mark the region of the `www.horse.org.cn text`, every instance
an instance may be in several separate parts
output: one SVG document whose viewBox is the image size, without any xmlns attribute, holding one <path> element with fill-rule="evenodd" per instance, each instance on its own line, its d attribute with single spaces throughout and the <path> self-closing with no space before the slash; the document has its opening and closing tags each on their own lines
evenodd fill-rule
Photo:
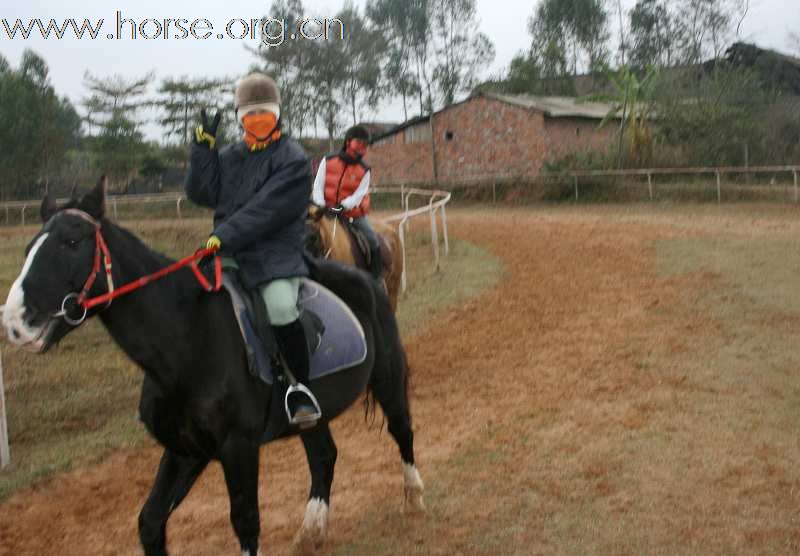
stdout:
<svg viewBox="0 0 800 556">
<path fill-rule="evenodd" d="M 293 25 L 284 18 L 233 18 L 220 28 L 204 17 L 190 20 L 184 18 L 147 18 L 139 21 L 125 17 L 118 9 L 113 22 L 101 18 L 93 22 L 88 19 L 78 20 L 71 18 L 60 20 L 37 18 L 26 20 L 1 18 L 0 36 L 12 40 L 27 40 L 34 38 L 61 40 L 67 38 L 98 40 L 214 40 L 258 40 L 267 47 L 279 46 L 287 40 L 345 40 L 345 25 L 339 18 L 306 18 Z"/>
</svg>

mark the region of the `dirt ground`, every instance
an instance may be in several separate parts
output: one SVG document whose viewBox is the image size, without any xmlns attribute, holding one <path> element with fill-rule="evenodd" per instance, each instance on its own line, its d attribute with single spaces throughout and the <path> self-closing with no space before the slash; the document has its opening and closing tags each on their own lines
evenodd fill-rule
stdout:
<svg viewBox="0 0 800 556">
<path fill-rule="evenodd" d="M 642 220 L 569 210 L 460 211 L 448 213 L 451 234 L 479 245 L 502 258 L 506 269 L 500 283 L 462 306 L 450 308 L 404 338 L 412 367 L 412 406 L 419 468 L 427 489 L 428 512 L 420 518 L 401 514 L 402 476 L 397 450 L 386 430 L 367 426 L 358 405 L 332 425 L 340 453 L 333 490 L 329 537 L 322 554 L 664 554 L 797 553 L 800 549 L 796 420 L 775 424 L 785 436 L 765 437 L 756 430 L 736 430 L 732 416 L 762 399 L 752 386 L 714 375 L 696 361 L 726 343 L 724 321 L 701 306 L 700 298 L 720 280 L 714 273 L 658 274 L 655 243 L 699 233 L 689 221 L 677 226 L 665 219 Z M 152 482 L 160 451 L 153 448 L 116 454 L 98 465 L 64 474 L 31 490 L 17 493 L 0 506 L 0 555 L 58 554 L 139 554 L 136 518 Z M 285 553 L 302 518 L 309 478 L 301 445 L 296 438 L 263 447 L 260 492 L 263 553 Z M 209 468 L 168 524 L 170 553 L 207 555 L 240 553 L 228 517 L 228 500 L 218 464 Z M 770 395 L 798 396 L 798 388 Z"/>
</svg>

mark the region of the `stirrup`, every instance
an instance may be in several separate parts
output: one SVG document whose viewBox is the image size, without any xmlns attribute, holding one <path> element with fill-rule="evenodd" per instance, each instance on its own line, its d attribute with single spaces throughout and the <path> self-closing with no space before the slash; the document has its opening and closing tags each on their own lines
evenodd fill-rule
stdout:
<svg viewBox="0 0 800 556">
<path fill-rule="evenodd" d="M 290 385 L 287 390 L 285 396 L 285 410 L 288 420 L 291 425 L 296 425 L 302 428 L 311 428 L 321 418 L 322 414 L 318 401 L 311 391 L 303 384 L 298 382 L 294 385 Z M 297 415 L 293 416 L 289 408 L 289 400 L 290 394 L 299 393 L 303 394 L 310 399 L 314 407 L 314 413 L 310 414 Z"/>
</svg>

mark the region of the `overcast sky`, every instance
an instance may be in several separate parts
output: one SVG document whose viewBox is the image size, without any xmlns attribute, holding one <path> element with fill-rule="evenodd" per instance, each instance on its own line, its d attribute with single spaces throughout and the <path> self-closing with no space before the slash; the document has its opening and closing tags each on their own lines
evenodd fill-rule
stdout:
<svg viewBox="0 0 800 556">
<path fill-rule="evenodd" d="M 236 76 L 244 73 L 253 62 L 253 56 L 244 49 L 245 42 L 255 45 L 257 41 L 217 39 L 216 35 L 232 18 L 256 19 L 264 15 L 271 1 L 259 3 L 250 0 L 190 1 L 140 0 L 132 1 L 86 0 L 68 3 L 61 0 L 5 0 L 1 16 L 11 23 L 18 18 L 26 21 L 33 18 L 62 20 L 72 18 L 82 21 L 85 17 L 94 23 L 101 18 L 105 20 L 100 37 L 77 39 L 68 34 L 65 38 L 44 40 L 36 33 L 29 39 L 9 39 L 0 21 L 0 52 L 13 66 L 17 66 L 23 49 L 31 48 L 44 57 L 49 65 L 51 80 L 57 91 L 68 96 L 77 106 L 85 93 L 82 76 L 87 69 L 99 77 L 118 73 L 131 78 L 154 70 L 158 79 L 170 76 Z M 496 59 L 483 76 L 497 75 L 506 68 L 514 54 L 529 47 L 530 39 L 525 26 L 538 1 L 532 0 L 477 0 L 479 27 L 495 43 Z M 790 50 L 789 32 L 800 32 L 800 0 L 751 0 L 750 11 L 741 28 L 741 39 L 785 52 Z M 117 9 L 124 17 L 140 22 L 146 19 L 208 19 L 214 26 L 214 34 L 208 40 L 184 39 L 124 40 L 108 39 L 107 35 L 116 31 Z M 333 16 L 344 4 L 344 0 L 303 0 L 310 15 Z M 402 112 L 396 104 L 381 108 L 377 114 L 368 115 L 369 119 L 395 121 L 402 120 Z M 631 7 L 635 0 L 623 0 L 623 7 Z M 362 8 L 366 0 L 355 0 L 355 4 Z"/>
</svg>

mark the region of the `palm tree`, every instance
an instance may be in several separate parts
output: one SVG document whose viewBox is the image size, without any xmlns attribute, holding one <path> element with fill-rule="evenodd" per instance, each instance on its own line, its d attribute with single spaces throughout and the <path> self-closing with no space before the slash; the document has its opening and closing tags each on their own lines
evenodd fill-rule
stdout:
<svg viewBox="0 0 800 556">
<path fill-rule="evenodd" d="M 601 123 L 600 128 L 621 114 L 617 155 L 619 168 L 623 168 L 624 158 L 624 139 L 627 131 L 628 141 L 628 153 L 632 162 L 637 165 L 648 164 L 652 158 L 653 146 L 651 128 L 649 123 L 655 106 L 654 95 L 658 72 L 655 68 L 649 66 L 641 80 L 629 66 L 624 66 L 616 71 L 605 71 L 616 92 L 611 99 L 613 106 Z"/>
</svg>

